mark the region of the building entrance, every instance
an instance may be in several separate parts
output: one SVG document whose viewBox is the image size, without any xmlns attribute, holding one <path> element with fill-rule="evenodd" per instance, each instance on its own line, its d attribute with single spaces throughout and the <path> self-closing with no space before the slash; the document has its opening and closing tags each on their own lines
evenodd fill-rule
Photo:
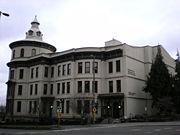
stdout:
<svg viewBox="0 0 180 135">
<path fill-rule="evenodd" d="M 120 93 L 112 93 L 108 94 L 103 94 L 99 95 L 98 99 L 99 97 L 101 104 L 101 117 L 107 118 L 108 117 L 115 118 L 119 118 L 124 116 L 124 94 Z"/>
</svg>

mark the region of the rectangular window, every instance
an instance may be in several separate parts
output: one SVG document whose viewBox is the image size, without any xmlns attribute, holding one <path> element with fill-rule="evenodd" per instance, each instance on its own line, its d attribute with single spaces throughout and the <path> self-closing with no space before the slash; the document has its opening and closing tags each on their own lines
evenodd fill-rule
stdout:
<svg viewBox="0 0 180 135">
<path fill-rule="evenodd" d="M 67 66 L 67 74 L 70 75 L 71 73 L 71 66 L 70 62 Z"/>
<path fill-rule="evenodd" d="M 61 74 L 61 65 L 59 65 L 58 68 L 58 78 Z"/>
<path fill-rule="evenodd" d="M 120 72 L 121 68 L 120 67 L 120 60 L 117 60 L 116 63 L 116 72 Z"/>
<path fill-rule="evenodd" d="M 67 93 L 70 93 L 70 82 L 67 82 Z"/>
<path fill-rule="evenodd" d="M 64 101 L 63 99 L 61 103 L 62 113 L 64 113 Z"/>
<path fill-rule="evenodd" d="M 94 62 L 94 73 L 98 73 L 98 62 Z"/>
<path fill-rule="evenodd" d="M 90 73 L 90 62 L 85 62 L 85 73 Z"/>
<path fill-rule="evenodd" d="M 10 73 L 10 79 L 14 79 L 14 70 L 11 70 Z"/>
<path fill-rule="evenodd" d="M 63 65 L 63 68 L 62 75 L 65 75 L 66 69 L 66 65 Z"/>
<path fill-rule="evenodd" d="M 90 113 L 90 101 L 89 100 L 85 100 L 84 103 L 84 113 Z"/>
<path fill-rule="evenodd" d="M 51 67 L 51 77 L 54 77 L 54 67 Z"/>
<path fill-rule="evenodd" d="M 82 81 L 78 81 L 78 93 L 82 93 Z"/>
<path fill-rule="evenodd" d="M 113 62 L 109 62 L 108 65 L 109 63 L 109 73 L 112 73 L 113 71 Z"/>
<path fill-rule="evenodd" d="M 38 78 L 39 74 L 39 67 L 36 67 L 36 78 Z"/>
<path fill-rule="evenodd" d="M 19 79 L 23 79 L 24 73 L 24 69 L 20 69 L 19 74 Z"/>
<path fill-rule="evenodd" d="M 116 80 L 116 82 L 117 92 L 121 92 L 121 80 Z"/>
<path fill-rule="evenodd" d="M 21 112 L 21 101 L 18 101 L 17 104 L 17 112 Z"/>
<path fill-rule="evenodd" d="M 33 78 L 34 74 L 34 68 L 31 68 L 31 78 Z"/>
<path fill-rule="evenodd" d="M 63 82 L 62 85 L 62 94 L 66 93 L 65 92 L 65 82 Z"/>
<path fill-rule="evenodd" d="M 50 87 L 50 94 L 53 95 L 53 84 L 51 84 Z"/>
<path fill-rule="evenodd" d="M 30 95 L 34 94 L 33 93 L 33 85 L 31 83 L 30 88 Z"/>
<path fill-rule="evenodd" d="M 112 93 L 113 91 L 113 81 L 109 81 L 109 93 Z"/>
<path fill-rule="evenodd" d="M 56 106 L 59 107 L 60 107 L 60 101 L 56 101 Z"/>
<path fill-rule="evenodd" d="M 35 114 L 37 111 L 37 101 L 34 101 L 33 108 L 33 113 Z"/>
<path fill-rule="evenodd" d="M 33 112 L 32 111 L 32 101 L 29 101 L 29 113 Z"/>
<path fill-rule="evenodd" d="M 80 114 L 81 114 L 82 108 L 82 100 L 77 100 L 77 113 Z"/>
<path fill-rule="evenodd" d="M 35 84 L 35 95 L 37 95 L 38 91 L 38 84 Z"/>
<path fill-rule="evenodd" d="M 89 93 L 90 91 L 90 81 L 85 81 L 85 93 Z"/>
<path fill-rule="evenodd" d="M 22 95 L 22 87 L 23 89 L 22 85 L 18 85 L 18 95 Z"/>
<path fill-rule="evenodd" d="M 44 84 L 43 94 L 46 95 L 47 93 L 47 84 Z"/>
<path fill-rule="evenodd" d="M 70 101 L 67 100 L 66 103 L 66 113 L 68 114 L 69 113 Z"/>
<path fill-rule="evenodd" d="M 60 83 L 57 83 L 57 94 L 60 94 Z"/>
<path fill-rule="evenodd" d="M 78 73 L 82 73 L 82 62 L 78 62 Z"/>
<path fill-rule="evenodd" d="M 48 67 L 45 67 L 44 72 L 44 77 L 48 77 Z"/>
</svg>

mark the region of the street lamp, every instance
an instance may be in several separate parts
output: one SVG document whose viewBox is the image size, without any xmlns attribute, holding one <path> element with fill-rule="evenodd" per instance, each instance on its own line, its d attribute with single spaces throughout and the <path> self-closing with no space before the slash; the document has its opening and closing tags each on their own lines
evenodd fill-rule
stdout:
<svg viewBox="0 0 180 135">
<path fill-rule="evenodd" d="M 1 19 L 1 14 L 7 17 L 10 15 L 7 13 L 1 12 L 0 10 L 0 17 Z"/>
</svg>

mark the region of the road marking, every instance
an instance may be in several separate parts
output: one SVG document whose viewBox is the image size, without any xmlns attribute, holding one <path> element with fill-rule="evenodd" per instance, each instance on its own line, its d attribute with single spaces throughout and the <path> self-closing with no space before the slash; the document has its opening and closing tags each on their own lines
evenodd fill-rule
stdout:
<svg viewBox="0 0 180 135">
<path fill-rule="evenodd" d="M 141 129 L 132 129 L 132 131 L 137 132 L 137 131 L 141 131 Z"/>
<path fill-rule="evenodd" d="M 154 129 L 155 132 L 157 132 L 161 131 L 161 129 Z"/>
<path fill-rule="evenodd" d="M 173 129 L 170 127 L 168 127 L 163 129 L 168 130 Z"/>
<path fill-rule="evenodd" d="M 180 129 L 176 129 L 175 131 L 180 132 Z"/>
<path fill-rule="evenodd" d="M 150 134 L 154 132 L 152 132 L 145 132 L 143 133 Z"/>
</svg>

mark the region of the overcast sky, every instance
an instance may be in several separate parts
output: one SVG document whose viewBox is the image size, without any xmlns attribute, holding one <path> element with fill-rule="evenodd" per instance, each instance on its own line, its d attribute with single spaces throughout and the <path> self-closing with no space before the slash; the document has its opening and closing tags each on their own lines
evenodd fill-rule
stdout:
<svg viewBox="0 0 180 135">
<path fill-rule="evenodd" d="M 6 88 L 6 83 L 8 79 L 8 70 L 6 63 L 10 61 L 11 53 L 9 46 L 11 42 L 23 39 L 25 38 L 25 32 L 27 32 L 31 26 L 30 24 L 36 15 L 38 20 L 40 23 L 40 29 L 44 35 L 43 40 L 55 46 L 58 52 L 69 49 L 74 48 L 92 46 L 97 47 L 104 46 L 104 42 L 114 38 L 124 43 L 135 46 L 156 45 L 161 44 L 173 58 L 176 58 L 176 51 L 180 43 L 180 0 L 0 0 L 0 11 L 9 13 L 10 17 L 1 16 L 0 23 L 0 105 L 5 103 L 7 86 Z"/>
</svg>

